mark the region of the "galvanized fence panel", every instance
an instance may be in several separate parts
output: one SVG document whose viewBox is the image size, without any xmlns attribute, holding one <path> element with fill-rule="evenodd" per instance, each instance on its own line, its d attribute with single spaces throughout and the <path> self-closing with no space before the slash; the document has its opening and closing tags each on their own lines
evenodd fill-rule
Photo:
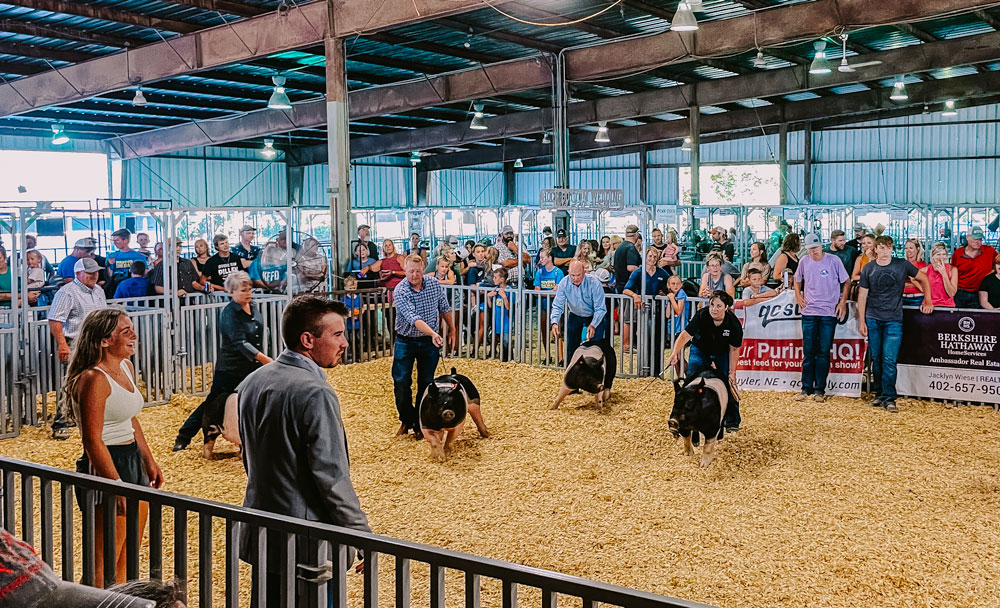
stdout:
<svg viewBox="0 0 1000 608">
<path fill-rule="evenodd" d="M 280 559 L 280 602 L 267 608 L 308 607 L 347 607 L 348 571 L 354 561 L 352 547 L 364 552 L 361 604 L 369 608 L 379 604 L 379 585 L 384 582 L 395 589 L 395 606 L 411 606 L 414 582 L 424 585 L 423 572 L 427 572 L 431 606 L 444 606 L 447 580 L 461 581 L 461 597 L 447 598 L 457 604 L 480 608 L 482 589 L 499 584 L 502 606 L 515 608 L 519 595 L 539 595 L 543 606 L 560 604 L 590 607 L 600 604 L 633 608 L 708 608 L 704 605 L 527 566 L 462 553 L 325 524 L 193 498 L 7 458 L 0 458 L 1 508 L 2 527 L 36 547 L 42 558 L 65 580 L 94 584 L 97 555 L 113 555 L 116 536 L 114 510 L 105 510 L 106 517 L 97 517 L 99 499 L 114 505 L 117 496 L 125 497 L 127 520 L 124 544 L 128 578 L 178 579 L 185 591 L 197 581 L 197 598 L 191 592 L 185 602 L 191 607 L 238 606 L 240 587 L 270 582 L 263 575 L 272 559 Z M 249 559 L 255 573 L 240 572 L 238 549 L 241 532 L 252 538 Z M 225 588 L 216 593 L 212 585 L 215 569 L 222 569 Z M 148 510 L 148 528 L 137 525 L 140 509 Z M 167 563 L 164 542 L 173 547 L 173 565 Z M 115 568 L 106 568 L 104 583 L 113 583 Z M 100 528 L 107 546 L 99 546 L 96 533 Z M 215 532 L 222 532 L 222 546 L 217 546 Z M 79 551 L 79 564 L 73 557 Z"/>
<path fill-rule="evenodd" d="M 18 436 L 22 422 L 22 412 L 21 391 L 17 383 L 19 358 L 18 353 L 18 338 L 15 326 L 11 321 L 12 313 L 0 313 L 0 439 Z"/>
</svg>

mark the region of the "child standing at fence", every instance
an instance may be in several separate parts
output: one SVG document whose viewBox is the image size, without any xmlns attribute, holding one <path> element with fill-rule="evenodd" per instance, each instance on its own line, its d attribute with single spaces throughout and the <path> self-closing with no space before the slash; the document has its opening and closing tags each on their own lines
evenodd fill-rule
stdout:
<svg viewBox="0 0 1000 608">
<path fill-rule="evenodd" d="M 361 358 L 360 346 L 361 314 L 363 303 L 360 295 L 356 293 L 358 283 L 356 277 L 349 276 L 344 279 L 344 287 L 347 293 L 340 298 L 347 308 L 349 315 L 345 322 L 345 326 L 348 342 L 348 348 L 346 352 L 347 363 L 358 362 Z"/>
<path fill-rule="evenodd" d="M 687 298 L 687 294 L 683 289 L 683 282 L 680 276 L 675 274 L 669 277 L 667 281 L 667 289 L 668 307 L 666 313 L 668 317 L 667 331 L 672 346 L 678 336 L 686 325 L 689 314 Z M 675 376 L 680 378 L 680 362 L 675 363 Z"/>
<path fill-rule="evenodd" d="M 499 339 L 500 349 L 500 356 L 502 361 L 508 361 L 510 357 L 510 326 L 512 306 L 512 291 L 507 284 L 508 272 L 506 268 L 501 267 L 493 271 L 493 278 L 496 288 L 491 294 L 494 318 L 494 346 Z"/>
</svg>

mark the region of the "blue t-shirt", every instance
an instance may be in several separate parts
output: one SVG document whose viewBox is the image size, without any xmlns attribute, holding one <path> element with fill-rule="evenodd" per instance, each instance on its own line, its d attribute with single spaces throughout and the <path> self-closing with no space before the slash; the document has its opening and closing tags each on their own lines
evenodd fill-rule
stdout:
<svg viewBox="0 0 1000 608">
<path fill-rule="evenodd" d="M 493 297 L 494 311 L 494 332 L 500 334 L 510 334 L 510 328 L 511 310 L 507 307 L 505 307 L 503 298 L 498 295 Z M 508 306 L 513 307 L 514 290 L 508 286 L 505 290 L 508 302 Z"/>
<path fill-rule="evenodd" d="M 630 290 L 637 294 L 640 293 L 639 281 L 640 274 L 645 274 L 646 279 L 644 292 L 646 296 L 657 296 L 660 292 L 667 293 L 666 285 L 669 275 L 661 268 L 657 268 L 652 275 L 646 274 L 644 268 L 639 268 L 632 272 L 629 277 L 628 281 L 622 290 Z"/>
<path fill-rule="evenodd" d="M 543 290 L 555 290 L 565 274 L 560 268 L 554 267 L 551 271 L 541 268 L 535 272 L 534 285 Z"/>
<path fill-rule="evenodd" d="M 131 266 L 133 262 L 140 261 L 147 264 L 147 258 L 142 254 L 134 250 L 127 251 L 114 251 L 106 257 L 107 270 L 110 274 L 113 281 L 118 282 L 129 278 Z"/>
<path fill-rule="evenodd" d="M 690 304 L 687 300 L 687 296 L 685 291 L 681 288 L 675 296 L 675 300 L 679 301 L 683 300 L 684 304 L 682 312 L 680 316 L 676 316 L 670 317 L 668 313 L 668 331 L 670 335 L 677 335 L 683 331 L 686 326 L 689 313 Z M 669 300 L 667 304 L 669 307 Z"/>
<path fill-rule="evenodd" d="M 148 280 L 144 277 L 129 277 L 118 284 L 114 293 L 113 297 L 117 299 L 120 298 L 134 298 L 146 296 L 149 292 L 149 287 Z"/>
<path fill-rule="evenodd" d="M 363 303 L 360 294 L 353 295 L 345 295 L 340 299 L 348 309 L 349 315 L 346 324 L 346 329 L 353 330 L 358 330 L 361 326 L 360 316 Z"/>
<path fill-rule="evenodd" d="M 58 267 L 58 276 L 61 278 L 75 278 L 74 267 L 79 258 L 71 255 L 67 255 L 60 263 Z"/>
</svg>

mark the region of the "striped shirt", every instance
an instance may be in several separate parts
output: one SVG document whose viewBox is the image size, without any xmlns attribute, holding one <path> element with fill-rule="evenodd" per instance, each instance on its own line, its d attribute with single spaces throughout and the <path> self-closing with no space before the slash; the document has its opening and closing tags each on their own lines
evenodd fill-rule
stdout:
<svg viewBox="0 0 1000 608">
<path fill-rule="evenodd" d="M 75 279 L 65 285 L 57 291 L 47 316 L 48 320 L 61 322 L 63 326 L 63 334 L 68 339 L 76 339 L 85 318 L 94 310 L 108 308 L 105 292 L 97 285 L 93 289 L 86 287 L 79 279 Z"/>
<path fill-rule="evenodd" d="M 409 280 L 403 280 L 395 288 L 393 292 L 393 300 L 396 310 L 395 328 L 397 335 L 414 338 L 426 336 L 414 326 L 417 319 L 422 320 L 435 332 L 439 332 L 440 326 L 440 315 L 449 312 L 451 308 L 443 288 L 437 279 L 431 276 L 424 276 L 422 286 L 419 291 L 414 290 Z"/>
</svg>

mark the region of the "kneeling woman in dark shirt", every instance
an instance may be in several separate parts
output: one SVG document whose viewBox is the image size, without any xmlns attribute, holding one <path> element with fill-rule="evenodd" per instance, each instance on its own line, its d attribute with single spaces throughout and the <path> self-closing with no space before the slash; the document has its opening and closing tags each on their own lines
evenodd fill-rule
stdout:
<svg viewBox="0 0 1000 608">
<path fill-rule="evenodd" d="M 736 368 L 743 337 L 743 329 L 738 319 L 730 310 L 734 299 L 724 291 L 716 290 L 711 296 L 709 305 L 698 310 L 676 340 L 668 365 L 673 367 L 680 359 L 684 349 L 690 342 L 690 350 L 686 372 L 687 377 L 691 378 L 705 370 L 712 368 L 727 376 L 732 387 L 736 387 Z M 722 425 L 729 431 L 737 430 L 741 422 L 738 404 L 734 402 L 726 411 Z"/>
<path fill-rule="evenodd" d="M 273 360 L 261 351 L 264 331 L 262 322 L 252 312 L 252 281 L 246 272 L 238 271 L 227 275 L 224 287 L 233 299 L 223 308 L 219 318 L 219 326 L 221 337 L 214 367 L 211 390 L 203 402 L 192 412 L 179 431 L 172 451 L 184 450 L 200 428 L 203 432 L 205 444 L 211 443 L 219 434 L 223 423 L 226 397 L 252 372 L 264 364 L 269 363 Z"/>
</svg>

